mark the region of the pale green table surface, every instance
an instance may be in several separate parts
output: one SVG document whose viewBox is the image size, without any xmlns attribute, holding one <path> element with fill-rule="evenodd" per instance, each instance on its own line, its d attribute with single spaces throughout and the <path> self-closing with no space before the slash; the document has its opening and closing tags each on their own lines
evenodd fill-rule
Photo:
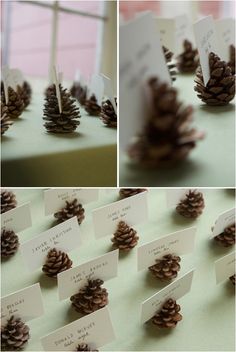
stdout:
<svg viewBox="0 0 236 352">
<path fill-rule="evenodd" d="M 44 103 L 44 97 L 42 93 L 48 84 L 45 80 L 31 80 L 33 91 L 32 102 L 15 123 L 2 137 L 2 185 L 7 186 L 21 186 L 25 187 L 38 186 L 116 186 L 117 165 L 116 154 L 116 147 L 117 133 L 116 129 L 106 127 L 98 117 L 88 116 L 86 112 L 81 107 L 81 116 L 79 128 L 74 133 L 68 134 L 53 134 L 47 133 L 43 125 L 45 121 L 42 119 Z M 71 87 L 71 82 L 62 86 Z"/>
<path fill-rule="evenodd" d="M 219 107 L 213 107 L 207 106 L 201 102 L 193 88 L 194 86 L 194 75 L 178 75 L 174 85 L 179 91 L 179 99 L 188 105 L 193 105 L 195 111 L 193 125 L 199 130 L 203 130 L 207 133 L 204 140 L 198 142 L 196 146 L 185 161 L 171 168 L 166 169 L 146 170 L 132 163 L 124 153 L 120 153 L 120 186 L 129 186 L 172 187 L 200 187 L 234 187 L 235 183 L 235 118 L 234 101 L 227 106 Z"/>
<path fill-rule="evenodd" d="M 137 248 L 126 254 L 121 254 L 119 261 L 119 276 L 104 283 L 109 292 L 109 306 L 116 336 L 116 340 L 100 349 L 114 351 L 139 351 L 143 350 L 154 351 L 234 351 L 234 288 L 230 280 L 216 286 L 215 281 L 214 262 L 234 249 L 222 248 L 212 244 L 209 236 L 211 227 L 220 213 L 234 206 L 234 193 L 230 190 L 206 190 L 205 199 L 206 206 L 203 214 L 196 221 L 190 221 L 178 215 L 166 207 L 165 190 L 149 190 L 148 196 L 149 214 L 149 222 L 135 226 L 140 237 L 139 244 L 143 244 L 164 235 L 193 225 L 197 227 L 196 245 L 194 254 L 189 254 L 182 257 L 180 275 L 195 267 L 192 288 L 190 292 L 179 300 L 183 319 L 174 330 L 168 331 L 158 330 L 149 324 L 141 325 L 140 320 L 141 302 L 148 298 L 162 288 L 165 284 L 159 284 L 147 271 L 137 272 Z M 31 329 L 31 338 L 27 347 L 27 351 L 42 351 L 39 338 L 77 319 L 79 315 L 72 309 L 69 299 L 59 302 L 56 281 L 43 275 L 40 269 L 30 274 L 24 264 L 19 251 L 14 257 L 7 261 L 2 263 L 2 296 L 36 283 L 40 282 L 43 296 L 45 311 L 45 315 L 28 323 Z M 70 256 L 75 266 L 97 256 L 105 254 L 110 248 L 110 236 L 97 240 L 94 238 L 90 210 L 116 200 L 118 191 L 107 193 L 101 189 L 100 194 L 100 200 L 85 206 L 87 216 L 81 226 L 83 246 L 70 252 Z M 44 212 L 42 190 L 16 190 L 19 205 L 30 200 L 32 212 L 33 227 L 22 232 L 19 236 L 22 243 L 52 226 L 53 222 L 53 216 L 44 217 Z"/>
</svg>

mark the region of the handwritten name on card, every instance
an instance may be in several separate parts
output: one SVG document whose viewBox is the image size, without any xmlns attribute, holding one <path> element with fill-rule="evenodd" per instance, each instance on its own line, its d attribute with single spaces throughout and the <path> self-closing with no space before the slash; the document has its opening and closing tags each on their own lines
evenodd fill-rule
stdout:
<svg viewBox="0 0 236 352">
<path fill-rule="evenodd" d="M 235 20 L 232 18 L 226 18 L 215 21 L 217 35 L 219 40 L 219 44 L 222 58 L 224 61 L 228 62 L 230 58 L 230 52 L 229 48 L 231 44 L 235 46 Z"/>
<path fill-rule="evenodd" d="M 218 284 L 223 281 L 229 279 L 229 277 L 235 274 L 235 264 L 236 260 L 235 256 L 235 252 L 233 252 L 221 258 L 215 262 L 215 266 L 216 282 Z"/>
<path fill-rule="evenodd" d="M 230 209 L 223 213 L 219 215 L 218 219 L 217 219 L 212 232 L 212 237 L 214 237 L 218 235 L 223 232 L 225 228 L 235 223 L 235 208 L 231 209 Z"/>
<path fill-rule="evenodd" d="M 27 203 L 22 205 L 8 211 L 2 214 L 1 215 L 1 230 L 4 229 L 11 230 L 17 233 L 26 229 L 32 226 L 31 212 L 30 209 L 30 203 Z"/>
</svg>

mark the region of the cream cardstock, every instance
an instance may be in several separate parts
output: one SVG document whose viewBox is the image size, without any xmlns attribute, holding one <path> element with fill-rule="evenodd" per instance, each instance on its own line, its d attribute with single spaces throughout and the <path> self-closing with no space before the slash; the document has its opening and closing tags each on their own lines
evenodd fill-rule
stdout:
<svg viewBox="0 0 236 352">
<path fill-rule="evenodd" d="M 141 223 L 147 221 L 148 217 L 147 196 L 147 192 L 142 192 L 140 194 L 120 200 L 97 209 L 93 210 L 92 214 L 93 220 L 94 230 L 96 238 L 104 237 L 104 236 L 113 234 L 118 226 L 119 221 L 124 221 L 130 226 Z"/>
<path fill-rule="evenodd" d="M 117 113 L 117 107 L 116 105 L 113 91 L 110 78 L 109 78 L 103 74 L 101 74 L 102 80 L 103 78 L 104 90 L 104 95 L 108 97 L 116 113 Z"/>
<path fill-rule="evenodd" d="M 235 256 L 235 252 L 233 252 L 223 257 L 216 261 L 215 260 L 215 265 L 216 283 L 218 284 L 223 281 L 229 279 L 229 277 L 235 274 L 235 264 L 236 260 Z"/>
<path fill-rule="evenodd" d="M 219 215 L 218 219 L 217 219 L 215 224 L 214 225 L 213 224 L 214 228 L 212 232 L 212 237 L 214 237 L 218 235 L 223 232 L 225 228 L 235 223 L 235 208 L 231 209 L 230 209 L 223 213 Z"/>
<path fill-rule="evenodd" d="M 175 29 L 176 31 L 175 23 L 175 19 L 173 18 L 168 18 L 156 17 L 155 19 L 158 31 L 159 31 L 160 36 L 161 44 L 167 47 L 167 48 L 173 52 L 175 52 L 176 47 L 175 36 Z"/>
<path fill-rule="evenodd" d="M 56 67 L 54 65 L 53 70 L 53 83 L 55 84 L 56 90 L 56 94 L 58 102 L 59 109 L 60 113 L 62 112 L 62 108 L 61 95 L 59 87 L 59 81 L 58 79 Z"/>
<path fill-rule="evenodd" d="M 154 316 L 157 311 L 160 310 L 165 301 L 171 298 L 175 300 L 179 299 L 190 291 L 191 287 L 194 270 L 191 271 L 184 275 L 161 290 L 143 302 L 141 308 L 141 323 L 145 323 Z"/>
<path fill-rule="evenodd" d="M 219 51 L 217 38 L 214 21 L 212 16 L 207 16 L 194 24 L 194 32 L 197 46 L 200 58 L 200 62 L 202 70 L 204 83 L 206 85 L 210 79 L 209 58 L 209 53 L 213 52 L 221 57 Z"/>
<path fill-rule="evenodd" d="M 20 317 L 24 322 L 31 320 L 40 316 L 44 314 L 43 304 L 41 290 L 39 283 L 33 285 L 8 295 L 1 298 L 1 324 L 5 324 L 8 319 L 13 315 L 16 317 Z"/>
<path fill-rule="evenodd" d="M 138 270 L 142 270 L 147 268 L 150 266 L 155 264 L 155 260 L 160 258 L 166 254 L 171 254 L 180 255 L 187 254 L 193 252 L 194 248 L 194 244 L 196 232 L 196 227 L 189 228 L 172 233 L 164 237 L 155 240 L 143 245 L 138 248 Z"/>
<path fill-rule="evenodd" d="M 33 271 L 42 266 L 45 262 L 48 251 L 53 248 L 64 251 L 66 253 L 80 246 L 81 244 L 81 238 L 79 225 L 77 220 L 77 216 L 70 219 L 44 232 L 30 240 L 22 244 L 20 248 L 24 260 L 29 270 Z"/>
<path fill-rule="evenodd" d="M 61 328 L 40 339 L 43 347 L 45 351 L 75 351 L 78 344 L 85 343 L 94 349 L 99 348 L 111 342 L 115 339 L 115 335 L 109 311 L 107 307 L 105 307 L 95 312 L 77 320 Z"/>
<path fill-rule="evenodd" d="M 63 272 L 59 273 L 57 277 L 58 281 L 59 299 L 62 300 L 76 293 L 86 284 L 88 280 L 100 279 L 106 281 L 117 276 L 118 272 L 118 260 L 119 250 L 117 249 L 94 259 L 76 267 Z"/>
<path fill-rule="evenodd" d="M 192 27 L 186 14 L 178 16 L 175 17 L 175 34 L 176 48 L 175 53 L 176 55 L 180 54 L 184 51 L 183 44 L 184 40 L 187 39 L 191 41 L 194 47 L 195 45 L 194 40 Z"/>
<path fill-rule="evenodd" d="M 15 231 L 13 232 L 18 233 L 32 226 L 30 203 L 26 203 L 22 205 L 12 209 L 2 214 L 1 215 L 1 229 L 5 229 Z"/>
<path fill-rule="evenodd" d="M 93 74 L 91 78 L 89 89 L 89 93 L 90 95 L 94 94 L 97 100 L 97 104 L 100 105 L 101 105 L 104 92 L 104 85 L 103 78 L 98 74 Z"/>
<path fill-rule="evenodd" d="M 76 198 L 83 205 L 98 200 L 99 193 L 99 189 L 82 189 L 76 188 L 78 189 L 51 189 L 44 191 L 45 213 L 45 215 L 49 215 L 59 210 L 65 206 L 66 201 L 71 201 Z"/>
<path fill-rule="evenodd" d="M 180 201 L 180 200 L 184 199 L 186 194 L 191 190 L 194 190 L 199 191 L 204 194 L 203 190 L 195 189 L 197 188 L 192 189 L 188 188 L 189 189 L 184 188 L 186 189 L 167 189 L 166 192 L 167 207 L 170 208 L 176 207 Z"/>
<path fill-rule="evenodd" d="M 23 73 L 18 69 L 11 69 L 11 73 L 12 77 L 15 82 L 16 86 L 18 86 L 16 85 L 22 86 L 24 81 Z"/>
<path fill-rule="evenodd" d="M 235 20 L 232 18 L 223 18 L 225 19 L 216 20 L 215 22 L 217 35 L 218 37 L 221 54 L 221 58 L 225 61 L 228 62 L 230 58 L 230 50 L 229 48 L 231 44 L 235 46 Z"/>
</svg>

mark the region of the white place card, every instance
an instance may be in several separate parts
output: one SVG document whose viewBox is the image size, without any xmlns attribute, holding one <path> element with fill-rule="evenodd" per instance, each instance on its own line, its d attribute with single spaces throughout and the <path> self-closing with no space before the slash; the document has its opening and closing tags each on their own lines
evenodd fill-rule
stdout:
<svg viewBox="0 0 236 352">
<path fill-rule="evenodd" d="M 103 78 L 98 74 L 93 74 L 91 78 L 89 89 L 89 93 L 91 97 L 92 94 L 94 94 L 97 100 L 97 104 L 100 105 L 101 105 L 104 91 L 104 85 Z"/>
<path fill-rule="evenodd" d="M 61 328 L 40 339 L 43 347 L 45 351 L 75 351 L 77 346 L 80 344 L 85 343 L 94 349 L 99 348 L 111 342 L 115 339 L 115 335 L 108 308 L 106 307 L 95 312 L 73 322 Z"/>
<path fill-rule="evenodd" d="M 175 17 L 175 33 L 176 49 L 174 53 L 177 55 L 182 53 L 184 51 L 183 44 L 184 40 L 187 39 L 193 44 L 193 47 L 195 45 L 194 40 L 192 26 L 190 26 L 190 22 L 186 14 L 184 14 Z"/>
<path fill-rule="evenodd" d="M 13 232 L 18 233 L 32 226 L 31 212 L 30 207 L 30 203 L 26 203 L 22 205 L 12 209 L 2 214 L 1 215 L 1 230 L 5 229 L 15 231 Z"/>
<path fill-rule="evenodd" d="M 225 19 L 220 19 L 215 21 L 217 36 L 218 36 L 221 55 L 221 57 L 224 61 L 228 62 L 230 58 L 230 52 L 229 48 L 231 44 L 235 46 L 235 20 L 232 18 L 223 18 Z"/>
<path fill-rule="evenodd" d="M 76 198 L 83 205 L 98 200 L 99 193 L 99 189 L 82 189 L 76 188 L 78 189 L 51 189 L 44 191 L 45 213 L 45 215 L 49 215 L 59 210 L 65 206 L 66 201 L 71 201 Z"/>
<path fill-rule="evenodd" d="M 33 285 L 8 295 L 1 298 L 1 324 L 4 325 L 9 318 L 13 315 L 18 318 L 20 317 L 24 322 L 31 320 L 40 316 L 44 314 L 43 303 L 41 289 L 39 283 Z"/>
<path fill-rule="evenodd" d="M 26 242 L 21 245 L 20 250 L 22 254 L 27 267 L 31 271 L 35 270 L 43 265 L 46 259 L 48 251 L 53 248 L 67 252 L 80 246 L 81 244 L 81 238 L 79 225 L 77 220 L 77 216 L 70 219 L 44 232 L 30 240 Z"/>
<path fill-rule="evenodd" d="M 215 266 L 216 282 L 218 284 L 225 280 L 229 279 L 229 277 L 235 274 L 235 264 L 236 260 L 235 256 L 235 252 L 229 253 L 231 254 L 226 255 L 215 262 Z"/>
<path fill-rule="evenodd" d="M 215 224 L 213 225 L 214 227 L 212 233 L 212 237 L 214 237 L 218 235 L 223 232 L 225 228 L 235 223 L 235 208 L 231 209 L 230 209 L 223 213 L 219 215 L 218 219 L 217 219 Z"/>
<path fill-rule="evenodd" d="M 117 107 L 116 105 L 113 91 L 110 78 L 109 78 L 103 74 L 101 74 L 102 79 L 103 77 L 104 91 L 104 95 L 107 96 L 111 103 L 116 113 L 117 113 Z"/>
<path fill-rule="evenodd" d="M 8 93 L 8 87 L 12 86 L 11 83 L 11 76 L 9 67 L 6 65 L 7 66 L 3 66 L 2 71 L 2 77 L 4 89 L 4 93 L 6 102 L 7 105 L 8 103 L 8 98 L 9 100 Z"/>
<path fill-rule="evenodd" d="M 189 292 L 191 288 L 194 270 L 191 271 L 184 275 L 161 290 L 143 302 L 141 308 L 141 323 L 145 323 L 154 316 L 156 312 L 160 310 L 165 301 L 171 298 L 175 300 L 179 299 Z"/>
<path fill-rule="evenodd" d="M 142 270 L 147 268 L 150 266 L 155 264 L 155 260 L 158 259 L 167 254 L 171 254 L 180 255 L 187 254 L 193 252 L 194 248 L 194 244 L 196 233 L 196 227 L 192 227 L 186 229 L 175 232 L 163 237 L 157 239 L 139 247 L 137 252 L 138 258 L 138 270 Z"/>
<path fill-rule="evenodd" d="M 194 24 L 194 32 L 197 46 L 199 54 L 200 60 L 203 76 L 203 80 L 205 85 L 207 84 L 210 78 L 209 60 L 209 56 L 210 52 L 213 52 L 221 57 L 219 50 L 217 38 L 214 21 L 212 16 L 207 16 Z"/>
<path fill-rule="evenodd" d="M 167 189 L 166 192 L 167 207 L 170 208 L 176 207 L 181 200 L 184 199 L 186 194 L 191 190 L 195 190 L 200 192 L 203 193 L 203 190 L 195 189 L 197 188 L 192 189 L 188 189 L 184 188 L 186 189 Z"/>
<path fill-rule="evenodd" d="M 57 71 L 55 66 L 53 66 L 53 70 L 52 74 L 53 78 L 53 83 L 55 84 L 56 90 L 56 94 L 58 102 L 59 109 L 60 113 L 62 112 L 62 108 L 61 95 L 59 85 L 60 82 L 58 78 Z"/>
<path fill-rule="evenodd" d="M 24 81 L 23 73 L 18 69 L 11 69 L 11 72 L 12 78 L 15 82 L 16 85 L 22 86 Z"/>
<path fill-rule="evenodd" d="M 174 18 L 170 18 L 156 17 L 155 20 L 158 32 L 159 32 L 160 36 L 161 44 L 165 46 L 171 51 L 175 53 L 176 46 L 175 37 L 175 29 L 176 31 L 175 24 L 175 20 Z"/>
<path fill-rule="evenodd" d="M 124 221 L 130 226 L 141 223 L 147 221 L 148 217 L 147 192 L 143 192 L 139 194 L 107 205 L 97 209 L 93 210 L 92 215 L 95 235 L 97 239 L 114 233 L 119 222 Z"/>
<path fill-rule="evenodd" d="M 59 273 L 57 277 L 58 281 L 59 299 L 62 300 L 76 293 L 86 284 L 88 280 L 100 279 L 106 281 L 117 276 L 118 272 L 118 260 L 119 250 L 117 249 L 106 254 L 98 257 L 74 268 L 67 270 L 63 272 Z"/>
</svg>

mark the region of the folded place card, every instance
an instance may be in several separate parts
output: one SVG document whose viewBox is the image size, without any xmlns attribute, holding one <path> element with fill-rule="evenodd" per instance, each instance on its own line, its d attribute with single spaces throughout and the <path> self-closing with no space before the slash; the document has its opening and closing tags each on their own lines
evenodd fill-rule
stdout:
<svg viewBox="0 0 236 352">
<path fill-rule="evenodd" d="M 19 317 L 25 322 L 31 320 L 40 316 L 44 314 L 42 295 L 40 286 L 38 283 L 8 295 L 1 298 L 1 324 L 4 325 L 9 318 L 13 315 L 18 318 Z"/>
<path fill-rule="evenodd" d="M 29 270 L 33 271 L 42 266 L 45 262 L 48 251 L 53 248 L 67 252 L 80 246 L 81 244 L 81 238 L 79 225 L 77 220 L 77 216 L 70 219 L 42 233 L 36 237 L 22 244 L 20 248 L 24 260 Z"/>
<path fill-rule="evenodd" d="M 45 215 L 49 215 L 57 211 L 65 206 L 65 202 L 67 201 L 71 201 L 76 198 L 83 205 L 98 200 L 99 190 L 97 189 L 50 189 L 45 191 L 44 191 L 45 213 Z"/>
<path fill-rule="evenodd" d="M 77 346 L 83 343 L 88 344 L 91 348 L 96 349 L 101 347 L 111 342 L 115 339 L 115 335 L 110 316 L 110 314 L 107 307 L 106 307 L 95 312 L 73 322 L 57 330 L 40 339 L 43 347 L 45 351 L 75 351 Z"/>
<path fill-rule="evenodd" d="M 175 300 L 179 299 L 190 291 L 191 287 L 194 270 L 191 271 L 184 275 L 161 290 L 146 300 L 142 303 L 141 312 L 141 323 L 145 323 L 154 316 L 157 311 L 160 310 L 165 301 L 171 298 Z"/>
<path fill-rule="evenodd" d="M 184 188 L 186 189 L 167 189 L 166 192 L 167 207 L 170 208 L 176 207 L 181 200 L 184 199 L 185 195 L 191 190 L 201 191 L 199 192 L 203 193 L 203 190 L 195 189 L 197 188 L 192 189 L 188 189 Z"/>
<path fill-rule="evenodd" d="M 235 20 L 232 18 L 223 18 L 225 19 L 220 19 L 215 21 L 217 35 L 218 37 L 221 55 L 221 57 L 224 61 L 228 62 L 230 58 L 230 52 L 229 48 L 231 44 L 235 46 Z"/>
<path fill-rule="evenodd" d="M 94 94 L 97 100 L 97 104 L 100 105 L 101 105 L 104 92 L 104 85 L 103 78 L 98 74 L 93 74 L 91 78 L 90 84 L 89 87 L 89 93 L 90 95 Z"/>
<path fill-rule="evenodd" d="M 235 274 L 235 264 L 236 260 L 235 256 L 235 252 L 233 252 L 221 258 L 215 262 L 215 266 L 216 282 L 218 284 L 223 281 L 229 279 L 229 277 Z"/>
<path fill-rule="evenodd" d="M 219 215 L 218 219 L 217 219 L 212 232 L 212 237 L 214 237 L 218 235 L 223 232 L 225 228 L 235 223 L 235 208 L 228 210 L 225 212 Z"/>
<path fill-rule="evenodd" d="M 117 114 L 117 107 L 116 105 L 113 91 L 110 78 L 109 78 L 103 74 L 101 74 L 102 79 L 103 77 L 104 89 L 104 94 L 110 101 L 111 102 L 114 109 Z"/>
<path fill-rule="evenodd" d="M 31 214 L 30 207 L 30 203 L 26 203 L 22 205 L 12 209 L 2 214 L 1 215 L 1 230 L 5 229 L 15 231 L 13 232 L 18 233 L 32 226 Z"/>
<path fill-rule="evenodd" d="M 196 232 L 196 228 L 194 227 L 189 228 L 172 233 L 164 237 L 155 240 L 143 245 L 138 248 L 138 270 L 142 270 L 147 268 L 152 265 L 155 264 L 155 260 L 160 258 L 166 254 L 171 254 L 180 255 L 187 254 L 193 252 L 194 248 L 194 244 Z"/>
<path fill-rule="evenodd" d="M 140 223 L 145 222 L 148 217 L 147 196 L 147 192 L 142 192 L 142 193 L 107 205 L 103 207 L 93 210 L 92 215 L 95 235 L 97 239 L 98 238 L 114 233 L 119 222 L 120 221 L 124 221 L 130 226 Z"/>
<path fill-rule="evenodd" d="M 63 272 L 59 273 L 57 277 L 58 281 L 59 299 L 62 300 L 67 298 L 76 293 L 86 284 L 88 280 L 100 279 L 106 281 L 117 276 L 118 270 L 118 258 L 119 250 L 117 249 L 87 262 L 74 268 L 67 270 Z"/>
</svg>

